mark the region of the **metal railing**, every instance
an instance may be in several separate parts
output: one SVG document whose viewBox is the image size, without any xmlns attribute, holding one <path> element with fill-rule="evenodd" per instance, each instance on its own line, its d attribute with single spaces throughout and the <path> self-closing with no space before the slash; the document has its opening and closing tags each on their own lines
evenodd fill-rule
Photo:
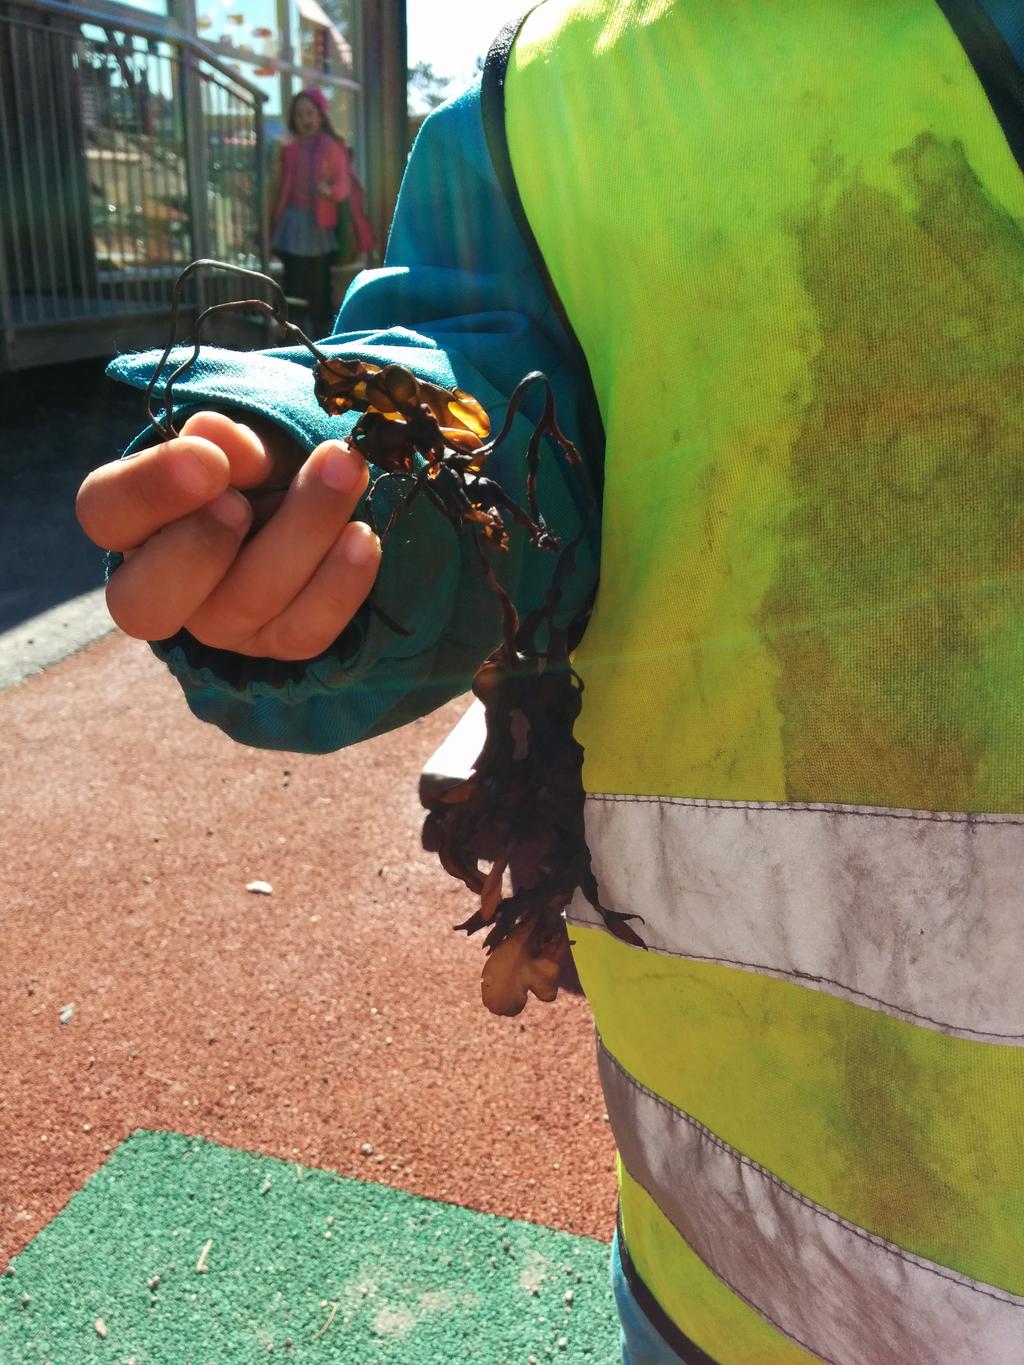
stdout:
<svg viewBox="0 0 1024 1365">
<path fill-rule="evenodd" d="M 261 93 L 197 40 L 166 26 L 49 0 L 0 0 L 0 370 L 106 352 L 128 346 L 164 344 L 172 283 L 188 261 L 205 255 L 263 271 L 268 261 L 264 187 L 266 165 Z M 230 295 L 228 285 L 199 276 L 188 304 L 193 309 Z"/>
</svg>

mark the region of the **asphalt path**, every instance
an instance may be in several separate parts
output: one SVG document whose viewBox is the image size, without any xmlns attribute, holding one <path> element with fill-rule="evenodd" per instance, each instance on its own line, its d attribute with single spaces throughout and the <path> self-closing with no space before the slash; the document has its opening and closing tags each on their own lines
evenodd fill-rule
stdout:
<svg viewBox="0 0 1024 1365">
<path fill-rule="evenodd" d="M 83 535 L 74 516 L 74 496 L 88 470 L 115 458 L 144 425 L 139 394 L 104 378 L 102 361 L 84 361 L 0 377 L 0 691 L 42 672 L 47 666 L 71 654 L 113 629 L 103 601 L 103 555 Z"/>
<path fill-rule="evenodd" d="M 472 897 L 420 849 L 419 771 L 463 709 L 459 701 L 403 729 L 326 758 L 246 748 L 191 717 L 173 680 L 146 648 L 116 633 L 0 695 L 0 826 L 5 832 L 0 887 L 0 1261 L 24 1247 L 120 1142 L 137 1129 L 170 1130 L 390 1185 L 421 1195 L 608 1241 L 614 1221 L 614 1152 L 596 1072 L 592 1024 L 585 1000 L 563 995 L 551 1006 L 532 1001 L 519 1019 L 494 1019 L 480 1003 L 481 943 L 452 931 L 472 907 Z"/>
</svg>

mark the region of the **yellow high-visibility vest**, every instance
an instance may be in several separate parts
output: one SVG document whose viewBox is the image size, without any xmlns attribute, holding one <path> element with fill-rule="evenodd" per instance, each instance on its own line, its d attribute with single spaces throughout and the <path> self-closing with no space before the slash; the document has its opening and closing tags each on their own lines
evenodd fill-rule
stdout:
<svg viewBox="0 0 1024 1365">
<path fill-rule="evenodd" d="M 570 914 L 577 961 L 597 1022 L 601 1071 L 621 1160 L 621 1221 L 630 1265 L 668 1323 L 721 1365 L 1023 1365 L 1024 1321 L 1024 177 L 969 45 L 937 0 L 547 0 L 526 20 L 510 53 L 504 90 L 508 149 L 526 216 L 590 367 L 607 434 L 601 590 L 575 664 L 587 688 L 578 733 L 585 746 L 588 832 L 604 903 L 642 916 L 647 952 L 617 942 L 581 901 Z"/>
</svg>

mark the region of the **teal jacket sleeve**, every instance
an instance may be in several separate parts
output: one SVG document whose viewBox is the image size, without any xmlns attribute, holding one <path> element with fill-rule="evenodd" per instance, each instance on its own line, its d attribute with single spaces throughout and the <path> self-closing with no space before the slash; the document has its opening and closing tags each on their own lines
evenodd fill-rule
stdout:
<svg viewBox="0 0 1024 1365">
<path fill-rule="evenodd" d="M 528 370 L 542 369 L 553 383 L 561 427 L 581 448 L 597 496 L 603 440 L 587 371 L 574 338 L 568 334 L 495 176 L 485 139 L 478 84 L 428 118 L 416 142 L 402 185 L 384 265 L 355 279 L 345 299 L 332 338 L 320 344 L 327 353 L 382 364 L 397 362 L 436 384 L 468 390 L 488 409 L 495 432 L 501 426 L 512 389 Z M 476 666 L 501 639 L 497 602 L 482 580 L 470 541 L 421 497 L 400 516 L 388 539 L 374 596 L 383 611 L 412 633 L 405 639 L 365 609 L 323 656 L 296 664 L 249 658 L 209 649 L 184 632 L 152 646 L 179 679 L 192 712 L 248 745 L 304 752 L 329 752 L 414 719 L 466 690 Z M 174 385 L 180 412 L 212 407 L 256 412 L 286 427 L 308 449 L 349 429 L 355 417 L 331 418 L 314 401 L 310 354 L 302 347 L 243 353 L 204 347 L 195 366 Z M 543 452 L 537 492 L 546 521 L 564 540 L 578 533 L 585 501 L 577 477 L 551 445 Z M 494 555 L 495 570 L 523 613 L 542 603 L 555 558 L 533 549 L 515 529 L 508 553 Z M 525 501 L 524 451 L 541 404 L 537 393 L 489 463 L 488 470 L 517 501 Z M 600 528 L 594 516 L 563 594 L 561 624 L 584 614 L 596 586 Z M 154 352 L 118 358 L 110 368 L 114 376 L 143 389 L 158 358 Z"/>
</svg>

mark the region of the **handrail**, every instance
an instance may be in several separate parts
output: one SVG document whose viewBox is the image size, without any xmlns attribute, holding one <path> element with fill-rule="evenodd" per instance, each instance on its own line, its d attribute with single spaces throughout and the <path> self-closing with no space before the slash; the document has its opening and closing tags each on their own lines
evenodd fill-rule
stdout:
<svg viewBox="0 0 1024 1365">
<path fill-rule="evenodd" d="M 68 20 L 90 23 L 157 41 L 170 42 L 188 49 L 231 81 L 262 102 L 266 102 L 269 96 L 235 70 L 213 49 L 193 35 L 169 22 L 165 24 L 138 21 L 130 15 L 103 10 L 95 10 L 76 2 L 71 6 L 58 0 L 10 0 L 12 7 L 40 11 Z M 9 22 L 18 22 L 9 10 L 3 17 Z"/>
</svg>

